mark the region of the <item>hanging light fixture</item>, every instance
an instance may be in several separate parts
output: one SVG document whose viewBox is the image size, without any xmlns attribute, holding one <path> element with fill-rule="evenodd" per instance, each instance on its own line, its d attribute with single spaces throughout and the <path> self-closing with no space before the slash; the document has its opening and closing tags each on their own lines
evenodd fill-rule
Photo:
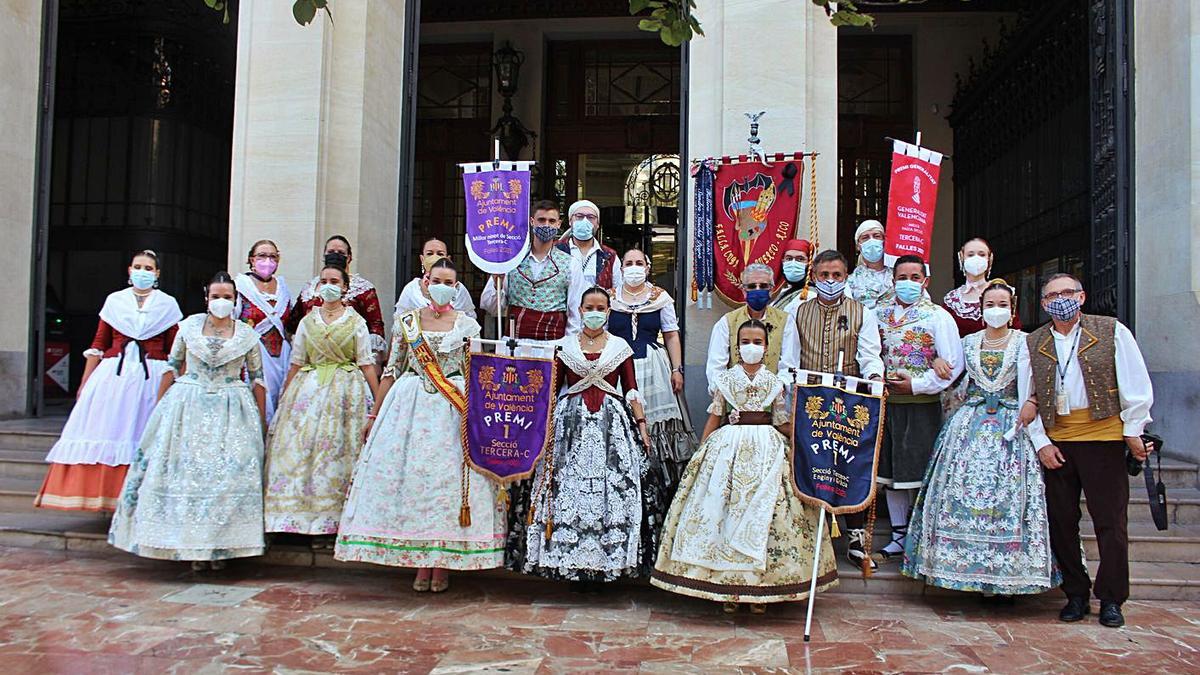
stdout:
<svg viewBox="0 0 1200 675">
<path fill-rule="evenodd" d="M 525 58 L 523 53 L 515 49 L 507 41 L 493 54 L 493 66 L 498 92 L 504 99 L 502 110 L 503 114 L 490 131 L 491 135 L 499 139 L 507 159 L 512 160 L 518 159 L 521 151 L 529 145 L 529 139 L 533 134 L 513 113 L 512 99 L 518 91 L 520 70 Z"/>
</svg>

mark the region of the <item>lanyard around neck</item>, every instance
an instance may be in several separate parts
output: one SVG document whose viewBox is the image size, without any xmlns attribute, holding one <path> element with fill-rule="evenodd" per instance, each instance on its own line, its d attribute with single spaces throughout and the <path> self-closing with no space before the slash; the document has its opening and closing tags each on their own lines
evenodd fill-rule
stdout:
<svg viewBox="0 0 1200 675">
<path fill-rule="evenodd" d="M 1056 364 L 1056 369 L 1059 379 L 1060 386 L 1065 384 L 1065 376 L 1072 360 L 1076 357 L 1079 340 L 1082 332 L 1081 324 L 1076 326 L 1075 336 L 1069 353 L 1063 364 Z"/>
</svg>

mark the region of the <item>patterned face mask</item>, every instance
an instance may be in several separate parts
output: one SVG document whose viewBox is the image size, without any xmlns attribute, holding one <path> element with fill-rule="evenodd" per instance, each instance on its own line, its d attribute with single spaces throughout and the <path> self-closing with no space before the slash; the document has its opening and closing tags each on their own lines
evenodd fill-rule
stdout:
<svg viewBox="0 0 1200 675">
<path fill-rule="evenodd" d="M 1049 302 L 1045 307 L 1046 311 L 1051 317 L 1060 321 L 1069 321 L 1081 310 L 1081 304 L 1077 298 L 1071 297 L 1059 297 Z"/>
</svg>

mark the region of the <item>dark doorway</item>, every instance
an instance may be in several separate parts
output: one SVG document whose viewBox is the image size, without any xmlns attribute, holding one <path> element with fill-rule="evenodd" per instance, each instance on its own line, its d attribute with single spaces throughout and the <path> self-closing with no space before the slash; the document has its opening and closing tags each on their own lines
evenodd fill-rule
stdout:
<svg viewBox="0 0 1200 675">
<path fill-rule="evenodd" d="M 908 139 L 914 135 L 913 70 L 911 36 L 844 36 L 838 41 L 838 200 L 838 248 L 850 261 L 855 259 L 854 233 L 860 221 L 868 219 L 886 220 L 892 147 L 885 137 Z"/>
<path fill-rule="evenodd" d="M 227 25 L 221 15 L 195 0 L 162 0 L 136 3 L 64 2 L 60 5 L 55 74 L 56 87 L 49 192 L 49 250 L 46 285 L 47 340 L 68 343 L 72 370 L 68 388 L 48 387 L 44 397 L 65 396 L 77 386 L 82 370 L 82 353 L 90 343 L 97 324 L 96 315 L 107 294 L 126 285 L 126 268 L 134 251 L 149 248 L 158 253 L 162 270 L 160 287 L 178 299 L 185 314 L 202 309 L 202 283 L 226 264 L 237 25 L 237 5 L 231 6 Z"/>
<path fill-rule="evenodd" d="M 1128 324 L 1132 318 L 1130 181 L 1128 49 L 1129 3 L 1125 0 L 1056 0 L 1025 16 L 1020 24 L 1005 33 L 1000 44 L 958 90 L 950 119 L 954 132 L 956 242 L 975 235 L 987 238 L 996 254 L 994 273 L 1016 286 L 1021 302 L 1021 322 L 1033 327 L 1047 320 L 1036 300 L 1042 282 L 1052 273 L 1070 272 L 1083 280 L 1088 291 L 1088 311 L 1116 316 Z"/>
</svg>

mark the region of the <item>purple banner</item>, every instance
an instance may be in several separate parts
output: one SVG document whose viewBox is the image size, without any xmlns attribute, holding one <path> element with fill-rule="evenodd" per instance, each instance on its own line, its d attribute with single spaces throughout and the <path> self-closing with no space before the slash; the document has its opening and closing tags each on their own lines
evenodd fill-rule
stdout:
<svg viewBox="0 0 1200 675">
<path fill-rule="evenodd" d="M 468 362 L 466 429 L 465 439 L 470 464 L 476 470 L 502 485 L 530 476 L 545 446 L 552 436 L 555 380 L 555 365 L 553 359 L 511 357 L 495 354 L 471 353 Z"/>
<path fill-rule="evenodd" d="M 477 267 L 490 274 L 503 274 L 515 269 L 529 249 L 529 170 L 466 171 L 463 176 L 466 204 L 466 242 L 470 259 Z"/>
</svg>

